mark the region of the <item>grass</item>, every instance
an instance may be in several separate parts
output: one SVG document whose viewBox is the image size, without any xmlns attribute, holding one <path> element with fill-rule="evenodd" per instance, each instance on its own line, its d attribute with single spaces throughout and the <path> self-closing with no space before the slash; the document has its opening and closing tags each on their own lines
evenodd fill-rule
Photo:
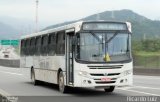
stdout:
<svg viewBox="0 0 160 102">
<path fill-rule="evenodd" d="M 135 53 L 134 51 L 134 55 L 139 56 L 145 56 L 143 57 L 147 56 L 146 57 L 156 56 L 160 56 L 160 52 L 152 52 L 140 51 L 136 51 Z"/>
<path fill-rule="evenodd" d="M 160 68 L 160 52 L 152 52 L 140 51 L 138 52 L 134 52 L 133 56 L 134 58 L 134 66 L 139 66 L 145 68 Z"/>
</svg>

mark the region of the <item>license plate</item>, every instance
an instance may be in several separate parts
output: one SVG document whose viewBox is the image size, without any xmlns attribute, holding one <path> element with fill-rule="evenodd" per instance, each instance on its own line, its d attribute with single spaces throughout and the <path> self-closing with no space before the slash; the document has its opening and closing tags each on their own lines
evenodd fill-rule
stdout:
<svg viewBox="0 0 160 102">
<path fill-rule="evenodd" d="M 111 81 L 111 78 L 101 78 L 101 81 Z"/>
</svg>

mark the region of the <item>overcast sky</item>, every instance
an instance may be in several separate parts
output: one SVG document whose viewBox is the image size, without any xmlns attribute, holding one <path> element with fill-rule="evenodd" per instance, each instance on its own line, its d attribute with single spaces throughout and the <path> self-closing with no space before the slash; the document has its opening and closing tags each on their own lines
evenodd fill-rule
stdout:
<svg viewBox="0 0 160 102">
<path fill-rule="evenodd" d="M 73 20 L 82 18 L 89 15 L 109 10 L 115 10 L 128 9 L 133 10 L 133 11 L 145 16 L 150 19 L 154 19 L 152 20 L 159 19 L 160 21 L 160 0 L 39 0 L 39 21 L 42 22 L 51 22 L 50 24 Z M 34 20 L 35 18 L 35 7 L 36 3 L 34 2 L 37 0 L 0 0 L 0 16 L 9 16 L 17 18 L 28 19 Z"/>
</svg>

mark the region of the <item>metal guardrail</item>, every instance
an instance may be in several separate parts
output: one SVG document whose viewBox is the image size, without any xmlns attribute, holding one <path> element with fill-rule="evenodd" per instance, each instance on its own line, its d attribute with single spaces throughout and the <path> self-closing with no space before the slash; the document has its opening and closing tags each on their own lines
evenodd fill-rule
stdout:
<svg viewBox="0 0 160 102">
<path fill-rule="evenodd" d="M 146 56 L 138 55 L 134 55 L 133 58 L 133 62 L 134 68 L 133 70 L 135 75 L 151 75 L 156 76 L 154 75 L 159 76 L 160 76 L 160 56 Z"/>
<path fill-rule="evenodd" d="M 0 65 L 3 66 L 10 67 L 14 67 L 19 68 L 20 66 L 20 60 L 18 59 L 0 59 Z"/>
<path fill-rule="evenodd" d="M 156 76 L 160 76 L 160 69 L 155 69 L 151 68 L 153 69 L 145 68 L 147 69 L 143 68 L 134 68 L 133 70 L 133 74 L 136 75 L 147 75 Z"/>
<path fill-rule="evenodd" d="M 157 57 L 149 57 L 151 58 L 147 57 L 134 57 L 134 68 L 133 70 L 135 75 L 156 75 L 160 76 L 160 55 L 159 57 L 155 56 Z M 13 68 L 16 67 L 14 68 L 19 68 L 20 66 L 20 60 L 18 59 L 0 59 L 0 66 L 4 66 Z"/>
</svg>

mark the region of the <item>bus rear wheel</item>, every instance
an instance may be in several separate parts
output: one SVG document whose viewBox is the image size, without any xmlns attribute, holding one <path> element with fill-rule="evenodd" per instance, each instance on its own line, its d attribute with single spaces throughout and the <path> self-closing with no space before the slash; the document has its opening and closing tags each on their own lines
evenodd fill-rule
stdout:
<svg viewBox="0 0 160 102">
<path fill-rule="evenodd" d="M 67 86 L 65 86 L 64 76 L 62 70 L 59 74 L 58 82 L 59 84 L 59 91 L 62 93 L 67 93 Z"/>
<path fill-rule="evenodd" d="M 34 85 L 38 85 L 38 80 L 35 79 L 35 73 L 33 69 L 31 71 L 31 81 Z"/>
<path fill-rule="evenodd" d="M 108 88 L 103 89 L 106 91 L 104 92 L 113 92 L 115 88 L 115 86 L 111 86 Z"/>
</svg>

